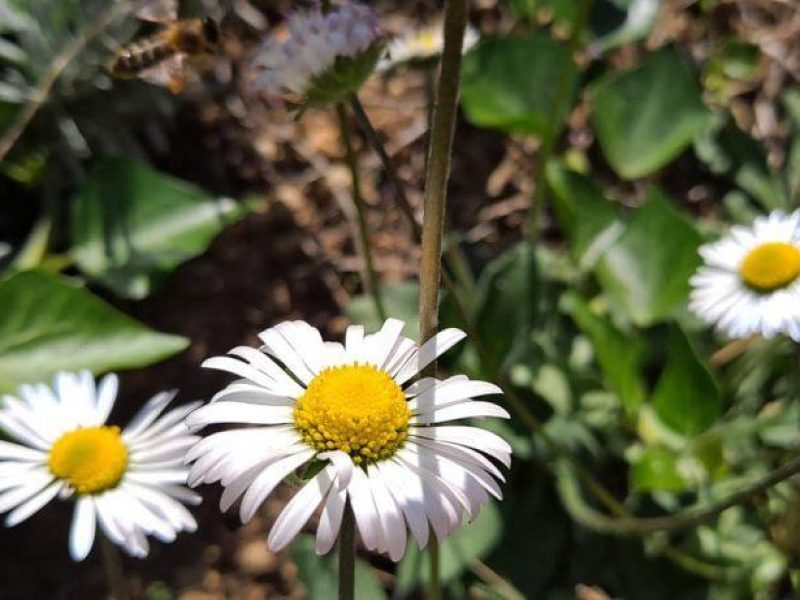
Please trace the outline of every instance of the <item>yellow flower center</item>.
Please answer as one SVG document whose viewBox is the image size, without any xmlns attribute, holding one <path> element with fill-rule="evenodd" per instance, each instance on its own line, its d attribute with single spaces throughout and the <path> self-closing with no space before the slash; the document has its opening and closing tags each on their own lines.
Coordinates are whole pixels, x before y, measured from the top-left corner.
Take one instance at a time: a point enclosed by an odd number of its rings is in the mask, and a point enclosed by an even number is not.
<svg viewBox="0 0 800 600">
<path fill-rule="evenodd" d="M 304 441 L 319 451 L 340 450 L 349 454 L 356 464 L 372 463 L 391 457 L 406 439 L 408 424 L 411 414 L 400 386 L 385 372 L 372 366 L 356 364 L 329 368 L 318 374 L 310 383 L 306 391 L 296 404 L 293 416 L 295 425 L 302 435 Z"/>
<path fill-rule="evenodd" d="M 82 428 L 63 434 L 53 445 L 49 455 L 49 468 L 54 476 L 67 482 L 80 494 L 96 494 L 117 486 L 126 470 L 128 462 L 128 453 L 120 435 L 119 427 L 99 426 Z"/>
<path fill-rule="evenodd" d="M 770 292 L 785 287 L 794 281 L 800 274 L 800 250 L 792 244 L 781 242 L 771 242 L 757 246 L 746 255 L 739 269 L 742 279 L 751 287 L 762 292 Z"/>
</svg>

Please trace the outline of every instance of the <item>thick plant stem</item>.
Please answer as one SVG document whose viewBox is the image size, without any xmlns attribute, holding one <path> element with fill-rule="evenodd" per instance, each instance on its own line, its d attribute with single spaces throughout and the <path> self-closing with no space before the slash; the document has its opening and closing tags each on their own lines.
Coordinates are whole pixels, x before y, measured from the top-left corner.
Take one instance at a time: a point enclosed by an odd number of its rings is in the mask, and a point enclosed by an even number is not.
<svg viewBox="0 0 800 600">
<path fill-rule="evenodd" d="M 436 333 L 438 326 L 438 309 L 441 278 L 441 261 L 447 192 L 458 103 L 459 82 L 463 40 L 467 17 L 466 0 L 447 0 L 444 19 L 444 46 L 439 74 L 427 156 L 421 248 L 420 283 L 420 343 L 425 342 Z M 427 596 L 429 600 L 439 600 L 441 596 L 439 577 L 439 554 L 437 544 L 431 543 L 429 552 L 431 577 Z M 425 374 L 435 376 L 436 368 L 435 363 L 427 369 Z"/>
<path fill-rule="evenodd" d="M 339 119 L 342 142 L 345 150 L 347 163 L 351 174 L 352 182 L 353 200 L 356 208 L 359 237 L 359 245 L 364 264 L 363 275 L 364 285 L 366 293 L 372 297 L 378 317 L 382 321 L 386 319 L 386 314 L 374 266 L 366 213 L 366 208 L 361 191 L 360 173 L 357 156 L 354 150 L 348 127 L 346 109 L 344 103 L 339 103 L 336 108 Z"/>
<path fill-rule="evenodd" d="M 441 271 L 441 259 L 446 200 L 458 100 L 461 52 L 467 15 L 466 0 L 448 0 L 445 11 L 444 32 L 444 45 L 430 136 L 424 199 L 424 215 L 422 233 L 422 254 L 420 270 L 420 341 L 425 341 L 435 334 L 438 326 L 438 308 Z"/>
<path fill-rule="evenodd" d="M 119 551 L 115 545 L 107 538 L 105 534 L 101 533 L 99 534 L 104 569 L 109 590 L 110 596 L 113 600 L 129 600 L 130 596 L 123 570 Z"/>
<path fill-rule="evenodd" d="M 339 535 L 339 583 L 338 600 L 354 600 L 355 596 L 355 528 L 354 515 L 348 500 L 345 508 Z"/>
</svg>

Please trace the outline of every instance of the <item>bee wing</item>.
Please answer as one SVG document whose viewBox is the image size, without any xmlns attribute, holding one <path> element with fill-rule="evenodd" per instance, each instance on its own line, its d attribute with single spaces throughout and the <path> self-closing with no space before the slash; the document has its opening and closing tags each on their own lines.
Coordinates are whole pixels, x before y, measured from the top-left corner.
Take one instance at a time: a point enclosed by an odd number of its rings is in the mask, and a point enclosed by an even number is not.
<svg viewBox="0 0 800 600">
<path fill-rule="evenodd" d="M 187 69 L 187 57 L 183 54 L 176 54 L 168 59 L 141 73 L 140 78 L 152 84 L 165 87 L 173 94 L 180 94 L 185 88 L 188 74 Z"/>
<path fill-rule="evenodd" d="M 178 0 L 138 0 L 134 6 L 134 13 L 136 17 L 142 20 L 161 23 L 168 23 L 176 20 L 178 15 Z"/>
</svg>

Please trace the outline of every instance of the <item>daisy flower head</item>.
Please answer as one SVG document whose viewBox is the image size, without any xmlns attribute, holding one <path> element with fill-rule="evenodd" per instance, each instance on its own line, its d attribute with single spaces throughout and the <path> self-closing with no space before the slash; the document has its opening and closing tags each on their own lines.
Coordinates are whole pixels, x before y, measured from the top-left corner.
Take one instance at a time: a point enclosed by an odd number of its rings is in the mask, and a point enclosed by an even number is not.
<svg viewBox="0 0 800 600">
<path fill-rule="evenodd" d="M 273 34 L 265 42 L 255 58 L 256 77 L 254 87 L 268 97 L 284 98 L 301 105 L 318 105 L 338 102 L 359 88 L 375 67 L 383 48 L 383 40 L 376 13 L 368 6 L 353 1 L 324 12 L 318 4 L 309 10 L 296 12 L 287 19 L 284 38 Z"/>
<path fill-rule="evenodd" d="M 473 519 L 491 495 L 500 498 L 503 475 L 494 460 L 508 467 L 512 448 L 500 437 L 479 427 L 452 423 L 467 418 L 495 417 L 508 418 L 508 413 L 498 405 L 472 398 L 502 393 L 496 385 L 459 376 L 443 380 L 425 377 L 409 383 L 426 366 L 466 336 L 458 329 L 447 329 L 420 346 L 402 334 L 403 322 L 391 318 L 374 334 L 367 335 L 361 325 L 347 328 L 344 344 L 324 341 L 317 329 L 302 321 L 285 322 L 260 333 L 263 348 L 236 347 L 226 356 L 207 359 L 205 366 L 230 372 L 240 377 L 187 419 L 190 428 L 236 423 L 244 427 L 210 435 L 190 450 L 186 458 L 193 462 L 189 484 L 220 482 L 225 488 L 220 502 L 223 512 L 241 497 L 240 516 L 246 522 L 282 480 L 301 467 L 314 474 L 280 513 L 269 534 L 268 543 L 273 552 L 286 547 L 321 505 L 322 509 L 316 536 L 316 551 L 325 555 L 336 541 L 346 503 L 350 504 L 364 545 L 397 561 L 405 552 L 409 530 L 421 549 L 428 543 L 431 529 L 440 541 L 460 526 L 464 514 Z"/>
<path fill-rule="evenodd" d="M 74 499 L 75 505 L 69 538 L 69 548 L 72 559 L 79 561 L 86 557 L 93 546 L 97 523 L 109 539 L 135 557 L 146 557 L 149 548 L 147 534 L 170 543 L 180 531 L 195 531 L 196 521 L 182 503 L 198 504 L 200 496 L 185 486 L 188 470 L 183 464 L 184 452 L 199 439 L 188 432 L 184 422 L 185 416 L 197 407 L 197 402 L 164 412 L 175 392 L 160 393 L 148 401 L 124 429 L 105 424 L 117 397 L 118 383 L 116 375 L 107 375 L 96 385 L 90 371 L 76 373 L 58 372 L 52 388 L 42 384 L 20 386 L 18 396 L 4 395 L 0 409 L 0 427 L 14 442 L 0 441 L 0 512 L 10 511 L 4 523 L 10 527 L 22 522 L 55 498 Z"/>
<path fill-rule="evenodd" d="M 444 44 L 443 23 L 439 20 L 420 28 L 410 30 L 403 34 L 393 38 L 389 43 L 385 55 L 378 64 L 377 71 L 387 71 L 405 63 L 427 63 L 441 55 Z M 465 31 L 462 49 L 463 54 L 467 52 L 476 45 L 480 38 L 478 31 L 475 27 L 468 25 Z"/>
<path fill-rule="evenodd" d="M 700 253 L 705 262 L 690 280 L 692 288 L 690 299 L 690 309 L 734 339 L 754 334 L 760 334 L 767 338 L 783 333 L 800 342 L 800 211 L 789 214 L 774 210 L 769 216 L 756 218 L 751 228 L 735 226 L 723 240 L 700 247 Z"/>
</svg>

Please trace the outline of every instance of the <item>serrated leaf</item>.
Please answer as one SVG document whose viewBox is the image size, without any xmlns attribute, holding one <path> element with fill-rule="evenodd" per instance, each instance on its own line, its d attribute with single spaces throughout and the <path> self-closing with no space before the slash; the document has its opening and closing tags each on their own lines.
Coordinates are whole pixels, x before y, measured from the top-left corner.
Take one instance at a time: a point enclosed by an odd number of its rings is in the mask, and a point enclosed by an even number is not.
<svg viewBox="0 0 800 600">
<path fill-rule="evenodd" d="M 702 102 L 700 87 L 691 68 L 673 51 L 665 50 L 648 56 L 641 66 L 633 70 L 608 74 L 594 86 L 591 96 L 592 119 L 603 153 L 618 175 L 626 179 L 635 179 L 653 173 L 671 161 L 690 145 L 693 139 L 708 129 L 712 123 L 712 115 Z"/>
<path fill-rule="evenodd" d="M 335 597 L 338 588 L 337 557 L 336 551 L 324 556 L 317 555 L 315 551 L 315 544 L 313 535 L 304 534 L 298 537 L 292 544 L 290 553 L 299 570 L 300 580 L 305 588 L 308 600 L 329 600 Z M 387 596 L 385 591 L 372 573 L 371 567 L 361 559 L 356 558 L 355 567 L 355 597 L 361 600 L 385 600 Z"/>
<path fill-rule="evenodd" d="M 697 252 L 702 239 L 692 222 L 676 210 L 658 188 L 651 188 L 644 203 L 635 213 L 617 240 L 605 253 L 598 264 L 596 271 L 600 282 L 615 306 L 620 307 L 638 326 L 649 326 L 672 315 L 677 309 L 685 304 L 690 289 L 689 278 L 701 261 Z"/>
<path fill-rule="evenodd" d="M 491 501 L 481 511 L 475 521 L 464 525 L 440 545 L 440 580 L 442 584 L 454 579 L 468 569 L 472 561 L 486 557 L 495 547 L 501 538 L 503 526 L 499 511 Z M 430 581 L 430 573 L 428 556 L 420 551 L 413 543 L 409 543 L 406 555 L 398 565 L 397 578 L 397 588 L 400 594 L 408 594 L 419 586 L 424 586 Z"/>
<path fill-rule="evenodd" d="M 704 431 L 713 425 L 722 413 L 722 399 L 718 387 L 711 374 L 695 352 L 684 332 L 675 326 L 670 336 L 666 365 L 652 395 L 652 405 L 661 422 L 677 432 L 687 436 L 692 436 Z"/>
<path fill-rule="evenodd" d="M 72 255 L 83 272 L 124 297 L 139 298 L 147 296 L 179 264 L 204 252 L 212 240 L 224 227 L 245 215 L 250 207 L 224 198 L 216 199 L 196 187 L 158 172 L 146 165 L 126 157 L 105 159 L 92 173 L 74 198 L 72 216 Z"/>
<path fill-rule="evenodd" d="M 23 383 L 49 380 L 56 371 L 63 370 L 88 369 L 95 373 L 111 370 L 139 367 L 154 363 L 181 351 L 188 346 L 188 341 L 182 337 L 157 333 L 118 311 L 86 290 L 75 285 L 63 278 L 35 271 L 26 271 L 15 274 L 0 282 L 0 361 L 0 390 L 11 391 Z"/>
<path fill-rule="evenodd" d="M 464 57 L 462 72 L 462 103 L 468 119 L 478 126 L 546 138 L 553 134 L 553 123 L 560 123 L 570 108 L 572 93 L 577 76 L 577 70 L 570 56 L 558 42 L 544 35 L 537 34 L 528 36 L 512 36 L 485 40 Z M 559 88 L 565 88 L 570 92 L 567 100 L 555 107 L 556 98 Z"/>
</svg>

